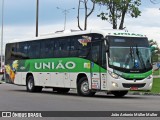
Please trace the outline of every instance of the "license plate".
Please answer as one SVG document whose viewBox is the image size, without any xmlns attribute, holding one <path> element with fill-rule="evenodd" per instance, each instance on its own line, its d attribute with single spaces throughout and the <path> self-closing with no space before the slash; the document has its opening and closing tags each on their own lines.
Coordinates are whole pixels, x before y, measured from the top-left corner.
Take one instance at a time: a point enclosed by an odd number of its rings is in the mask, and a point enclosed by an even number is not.
<svg viewBox="0 0 160 120">
<path fill-rule="evenodd" d="M 138 87 L 131 87 L 130 90 L 138 90 Z"/>
</svg>

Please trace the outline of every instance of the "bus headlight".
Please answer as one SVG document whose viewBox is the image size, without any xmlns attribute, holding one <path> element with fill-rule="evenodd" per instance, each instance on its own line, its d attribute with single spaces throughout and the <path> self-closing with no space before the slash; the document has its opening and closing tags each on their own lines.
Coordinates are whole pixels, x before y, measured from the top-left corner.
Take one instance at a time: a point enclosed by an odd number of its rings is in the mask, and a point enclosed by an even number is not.
<svg viewBox="0 0 160 120">
<path fill-rule="evenodd" d="M 112 86 L 114 87 L 118 87 L 118 84 L 114 82 L 112 82 Z"/>
<path fill-rule="evenodd" d="M 149 87 L 152 87 L 152 83 L 150 83 Z"/>
<path fill-rule="evenodd" d="M 117 79 L 120 77 L 118 75 L 110 71 L 107 72 L 114 78 Z"/>
</svg>

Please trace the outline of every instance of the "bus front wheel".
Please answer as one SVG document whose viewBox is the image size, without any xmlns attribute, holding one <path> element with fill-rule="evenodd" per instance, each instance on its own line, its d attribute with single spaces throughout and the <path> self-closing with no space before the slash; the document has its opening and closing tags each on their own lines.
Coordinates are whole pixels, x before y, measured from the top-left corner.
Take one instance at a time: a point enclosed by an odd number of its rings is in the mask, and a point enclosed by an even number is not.
<svg viewBox="0 0 160 120">
<path fill-rule="evenodd" d="M 92 96 L 96 93 L 92 91 L 89 89 L 89 83 L 87 77 L 83 77 L 78 81 L 77 88 L 78 95 L 83 96 Z"/>
<path fill-rule="evenodd" d="M 123 97 L 129 92 L 127 91 L 112 91 L 111 93 L 116 97 Z"/>
</svg>

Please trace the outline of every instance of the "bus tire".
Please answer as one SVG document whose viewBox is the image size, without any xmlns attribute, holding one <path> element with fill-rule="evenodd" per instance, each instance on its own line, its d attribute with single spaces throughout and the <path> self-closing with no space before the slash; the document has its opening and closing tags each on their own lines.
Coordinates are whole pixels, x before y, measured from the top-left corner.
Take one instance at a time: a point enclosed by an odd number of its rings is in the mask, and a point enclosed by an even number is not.
<svg viewBox="0 0 160 120">
<path fill-rule="evenodd" d="M 28 76 L 30 77 L 27 77 L 26 88 L 27 86 L 27 91 L 30 92 L 36 92 L 37 88 L 36 90 L 36 87 L 34 83 L 34 79 L 32 75 Z"/>
<path fill-rule="evenodd" d="M 90 90 L 89 89 L 89 85 L 87 77 L 83 77 L 78 81 L 77 88 L 78 95 L 83 96 L 92 96 L 97 92 L 94 92 Z"/>
<path fill-rule="evenodd" d="M 127 91 L 112 91 L 111 93 L 116 97 L 123 97 L 129 92 Z"/>
</svg>

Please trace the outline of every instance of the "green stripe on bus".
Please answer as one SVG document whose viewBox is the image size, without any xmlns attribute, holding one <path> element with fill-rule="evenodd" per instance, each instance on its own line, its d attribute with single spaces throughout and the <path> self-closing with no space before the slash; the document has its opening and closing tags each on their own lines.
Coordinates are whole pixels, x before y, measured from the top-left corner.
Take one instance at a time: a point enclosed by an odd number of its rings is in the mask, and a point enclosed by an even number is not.
<svg viewBox="0 0 160 120">
<path fill-rule="evenodd" d="M 114 74 L 115 73 L 124 78 L 129 79 L 135 79 L 133 78 L 138 79 L 140 79 L 145 78 L 151 75 L 152 74 L 152 70 L 149 71 L 144 73 L 126 73 L 120 72 L 116 70 L 114 70 Z"/>
<path fill-rule="evenodd" d="M 97 72 L 101 71 L 102 72 L 106 72 L 106 70 L 98 65 L 94 63 L 89 60 L 88 60 L 81 58 L 52 58 L 48 59 L 40 59 L 24 60 L 19 60 L 18 63 L 18 67 L 17 72 L 29 72 L 27 71 L 36 72 L 91 72 L 91 68 L 92 68 L 92 72 Z"/>
</svg>

